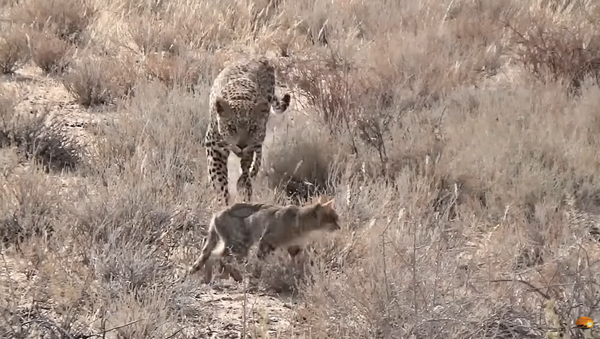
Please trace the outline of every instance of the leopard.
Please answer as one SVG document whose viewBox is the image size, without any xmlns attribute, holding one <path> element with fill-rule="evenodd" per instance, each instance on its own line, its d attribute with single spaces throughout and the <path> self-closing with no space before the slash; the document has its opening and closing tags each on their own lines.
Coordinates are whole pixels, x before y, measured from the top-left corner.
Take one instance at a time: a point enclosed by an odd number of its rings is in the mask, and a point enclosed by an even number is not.
<svg viewBox="0 0 600 339">
<path fill-rule="evenodd" d="M 265 56 L 247 56 L 231 62 L 222 69 L 215 79 L 211 87 L 209 98 L 209 122 L 204 141 L 206 149 L 208 180 L 213 189 L 217 192 L 219 203 L 229 206 L 230 200 L 230 193 L 228 187 L 227 161 L 231 152 L 240 158 L 241 173 L 237 182 L 237 192 L 246 202 L 250 202 L 253 193 L 252 182 L 259 172 L 261 166 L 264 141 L 266 137 L 267 124 L 271 111 L 277 114 L 283 114 L 290 107 L 291 97 L 287 92 L 281 98 L 275 94 L 276 79 L 274 63 Z"/>
</svg>

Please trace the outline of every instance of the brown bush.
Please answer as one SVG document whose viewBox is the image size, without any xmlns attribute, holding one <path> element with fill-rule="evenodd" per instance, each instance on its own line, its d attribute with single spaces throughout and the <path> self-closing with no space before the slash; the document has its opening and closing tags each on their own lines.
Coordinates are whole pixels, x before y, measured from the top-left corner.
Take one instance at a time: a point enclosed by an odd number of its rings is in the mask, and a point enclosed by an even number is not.
<svg viewBox="0 0 600 339">
<path fill-rule="evenodd" d="M 145 62 L 145 69 L 150 78 L 156 78 L 165 83 L 169 88 L 178 85 L 191 89 L 195 86 L 203 75 L 203 69 L 207 66 L 203 64 L 209 60 L 199 60 L 190 56 L 166 55 L 162 56 L 158 54 L 149 54 Z"/>
<path fill-rule="evenodd" d="M 26 35 L 20 30 L 16 29 L 12 29 L 0 34 L 0 71 L 4 74 L 8 74 L 12 73 L 24 65 L 29 59 L 30 55 L 28 49 Z"/>
<path fill-rule="evenodd" d="M 65 41 L 72 43 L 78 43 L 83 41 L 85 31 L 96 15 L 96 11 L 89 2 L 73 0 L 27 0 L 14 7 L 11 13 L 11 19 L 17 23 L 25 25 L 42 32 L 46 32 L 53 33 Z"/>
<path fill-rule="evenodd" d="M 16 147 L 21 155 L 27 160 L 32 160 L 43 166 L 48 170 L 58 171 L 71 170 L 75 169 L 80 163 L 80 149 L 67 136 L 61 128 L 61 124 L 56 122 L 47 124 L 48 116 L 47 112 L 33 112 L 33 114 L 26 116 L 16 113 L 12 107 L 13 101 L 5 95 L 0 95 L 0 102 L 3 106 L 0 112 L 0 147 Z"/>
<path fill-rule="evenodd" d="M 168 3 L 164 1 L 148 0 L 137 1 L 131 0 L 126 0 L 118 2 L 124 13 L 142 15 L 154 15 L 161 14 L 168 10 L 171 6 L 166 6 Z"/>
<path fill-rule="evenodd" d="M 86 107 L 94 105 L 98 105 L 114 103 L 116 99 L 123 98 L 131 93 L 136 80 L 137 75 L 131 64 L 108 57 L 95 57 L 88 55 L 84 55 L 81 59 L 74 62 L 70 70 L 63 78 L 63 84 L 68 91 L 75 97 L 78 103 Z"/>
<path fill-rule="evenodd" d="M 13 119 L 15 115 L 15 111 L 14 107 L 15 105 L 15 100 L 14 96 L 9 93 L 3 86 L 0 86 L 0 123 L 5 126 Z M 10 132 L 7 128 L 3 128 L 2 132 L 0 132 L 0 147 L 5 147 L 9 141 Z"/>
<path fill-rule="evenodd" d="M 291 125 L 278 126 L 276 130 L 277 136 L 269 141 L 270 147 L 265 156 L 264 171 L 270 188 L 282 191 L 287 195 L 297 201 L 307 201 L 310 197 L 331 191 L 338 181 L 341 170 L 335 168 L 335 163 L 343 163 L 349 150 L 343 146 L 336 143 L 327 130 L 317 125 L 318 121 L 308 121 L 304 123 L 295 120 L 295 123 L 305 127 L 300 130 Z M 313 124 L 308 130 L 304 128 Z"/>
<path fill-rule="evenodd" d="M 153 17 L 137 17 L 137 19 L 132 19 L 129 29 L 129 32 L 134 42 L 143 54 L 158 53 L 165 52 L 171 54 L 179 54 L 183 46 L 176 27 L 161 19 Z"/>
<path fill-rule="evenodd" d="M 15 0 L 1 0 L 0 3 L 0 7 L 3 8 L 9 8 L 17 1 Z"/>
<path fill-rule="evenodd" d="M 2 177 L 3 183 L 0 193 L 3 203 L 0 209 L 0 237 L 3 246 L 19 245 L 24 241 L 33 237 L 46 237 L 51 234 L 53 227 L 51 221 L 53 213 L 52 202 L 47 199 L 47 192 L 56 192 L 50 182 L 43 175 L 31 175 L 23 177 L 14 176 L 8 177 Z M 5 184 L 9 179 L 15 183 L 9 189 Z"/>
<path fill-rule="evenodd" d="M 579 90 L 584 79 L 590 76 L 598 81 L 600 73 L 600 40 L 596 38 L 598 31 L 594 25 L 581 25 L 569 22 L 558 22 L 541 16 L 533 16 L 533 24 L 527 22 L 527 26 L 509 23 L 516 55 L 518 60 L 528 69 L 543 80 L 547 77 L 553 80 L 564 81 L 569 85 L 571 90 Z"/>
<path fill-rule="evenodd" d="M 65 72 L 71 61 L 72 53 L 73 55 L 72 48 L 68 43 L 52 34 L 49 34 L 33 32 L 31 36 L 31 57 L 35 64 L 48 74 L 61 74 Z"/>
<path fill-rule="evenodd" d="M 101 294 L 92 293 L 95 301 L 104 300 L 114 316 L 102 315 L 107 324 L 91 330 L 78 326 L 79 315 L 63 319 L 53 312 L 34 312 L 20 313 L 19 303 L 12 299 L 10 304 L 1 304 L 4 314 L 12 314 L 9 318 L 0 322 L 0 334 L 30 336 L 34 333 L 51 333 L 54 327 L 38 328 L 34 325 L 41 320 L 55 325 L 63 333 L 76 334 L 109 331 L 126 318 L 136 324 L 119 329 L 121 335 L 149 335 L 157 331 L 168 336 L 172 328 L 163 329 L 154 322 L 139 322 L 130 311 L 133 306 L 140 312 L 157 317 L 174 324 L 178 321 L 176 313 L 182 311 L 195 318 L 200 314 L 193 304 L 194 283 L 173 285 L 172 265 L 167 258 L 172 254 L 168 246 L 162 247 L 167 238 L 161 236 L 167 229 L 173 234 L 175 247 L 181 246 L 182 235 L 191 231 L 200 233 L 187 235 L 184 240 L 194 249 L 201 240 L 201 227 L 196 223 L 182 229 L 175 216 L 180 216 L 180 205 L 192 206 L 205 218 L 207 195 L 187 187 L 201 176 L 205 163 L 197 164 L 195 155 L 201 152 L 199 140 L 206 128 L 205 116 L 197 111 L 199 107 L 206 107 L 191 94 L 179 88 L 169 90 L 159 82 L 141 83 L 136 89 L 140 94 L 139 98 L 130 98 L 124 111 L 131 111 L 132 115 L 121 114 L 120 124 L 99 129 L 98 153 L 93 151 L 81 172 L 87 179 L 66 190 L 60 189 L 63 177 L 57 182 L 34 166 L 20 176 L 6 178 L 0 185 L 0 237 L 6 236 L 5 242 L 12 245 L 20 241 L 23 255 L 34 257 L 30 271 L 53 283 L 37 286 L 52 295 L 55 302 L 74 314 L 81 314 L 83 308 L 70 297 L 85 294 L 99 286 L 104 286 Z M 40 248 L 57 245 L 69 237 L 71 245 L 66 246 L 71 254 L 54 259 L 38 254 L 34 243 Z M 67 274 L 60 284 L 57 279 L 65 274 L 63 263 L 66 258 L 74 259 L 68 271 L 96 276 L 100 285 L 83 283 Z M 157 296 L 140 301 L 136 296 L 141 291 L 156 290 Z M 132 141 L 135 146 L 128 158 L 123 159 L 121 149 Z M 58 223 L 65 227 L 56 227 L 49 220 L 64 220 Z M 48 231 L 45 226 L 51 226 L 52 237 L 43 237 Z M 153 196 L 160 191 L 165 196 L 157 201 Z M 113 193 L 126 187 L 127 195 Z M 190 199 L 181 200 L 181 194 L 191 194 Z M 87 190 L 99 184 L 95 193 Z M 88 198 L 96 202 L 88 205 Z M 180 200 L 174 206 L 172 199 Z M 198 336 L 202 330 L 193 330 Z M 170 284 L 172 289 L 164 290 Z"/>
<path fill-rule="evenodd" d="M 194 182 L 201 177 L 205 166 L 205 162 L 190 156 L 185 152 L 196 153 L 206 130 L 208 122 L 205 115 L 199 113 L 207 104 L 204 99 L 199 101 L 193 95 L 181 88 L 168 88 L 156 80 L 148 83 L 142 82 L 136 85 L 136 93 L 143 93 L 141 98 L 137 96 L 127 99 L 128 105 L 136 114 L 132 116 L 122 117 L 126 124 L 124 129 L 117 126 L 107 126 L 100 131 L 104 141 L 100 143 L 98 153 L 92 160 L 90 171 L 96 175 L 100 168 L 110 163 L 110 169 L 118 172 L 134 170 L 131 166 L 143 172 L 148 171 L 164 171 L 168 174 L 168 178 L 163 178 L 176 188 L 190 182 Z M 201 90 L 206 91 L 206 84 L 202 84 Z M 145 124 L 149 120 L 155 121 L 150 125 Z M 177 152 L 178 156 L 173 157 L 173 152 Z M 164 158 L 166 153 L 172 155 Z"/>
</svg>

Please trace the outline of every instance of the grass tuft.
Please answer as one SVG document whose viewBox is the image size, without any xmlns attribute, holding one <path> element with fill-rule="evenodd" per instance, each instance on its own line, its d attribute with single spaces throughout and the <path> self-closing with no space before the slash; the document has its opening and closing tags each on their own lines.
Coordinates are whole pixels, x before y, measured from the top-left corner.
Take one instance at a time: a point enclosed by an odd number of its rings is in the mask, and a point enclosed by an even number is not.
<svg viewBox="0 0 600 339">
<path fill-rule="evenodd" d="M 29 61 L 30 56 L 27 43 L 28 39 L 22 31 L 13 28 L 0 34 L 0 71 L 3 74 L 11 74 L 20 68 Z"/>
<path fill-rule="evenodd" d="M 109 57 L 101 57 L 97 58 L 89 55 L 86 55 L 76 62 L 74 62 L 71 69 L 63 78 L 63 84 L 68 91 L 74 96 L 79 104 L 86 107 L 98 105 L 109 104 L 115 103 L 116 100 L 124 98 L 131 93 L 137 77 L 136 72 L 131 66 L 125 65 L 117 60 Z"/>
<path fill-rule="evenodd" d="M 54 35 L 40 33 L 33 31 L 31 38 L 31 57 L 35 64 L 39 67 L 47 74 L 63 74 L 70 65 L 73 52 L 73 48 L 68 43 Z"/>
<path fill-rule="evenodd" d="M 53 33 L 63 40 L 70 43 L 81 43 L 85 38 L 85 33 L 87 28 L 92 22 L 96 14 L 96 10 L 91 6 L 91 2 L 87 1 L 65 0 L 27 0 L 14 7 L 10 15 L 11 19 L 15 22 L 32 28 L 38 31 Z"/>
</svg>

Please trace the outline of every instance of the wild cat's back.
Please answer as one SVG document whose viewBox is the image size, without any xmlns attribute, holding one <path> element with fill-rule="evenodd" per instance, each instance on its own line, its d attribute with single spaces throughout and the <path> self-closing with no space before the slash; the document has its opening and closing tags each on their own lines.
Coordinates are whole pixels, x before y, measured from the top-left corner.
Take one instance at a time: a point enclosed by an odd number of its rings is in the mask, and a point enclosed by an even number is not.
<svg viewBox="0 0 600 339">
<path fill-rule="evenodd" d="M 236 203 L 223 211 L 222 213 L 238 218 L 247 218 L 253 215 L 262 210 L 268 209 L 274 205 L 258 203 L 247 203 L 243 202 L 241 203 Z"/>
<path fill-rule="evenodd" d="M 260 231 L 262 234 L 267 228 L 269 232 L 292 232 L 297 228 L 299 223 L 300 210 L 299 206 L 291 205 L 285 206 L 271 206 L 261 210 L 247 218 L 250 227 L 257 232 Z"/>
<path fill-rule="evenodd" d="M 264 207 L 259 210 L 251 216 L 248 219 L 271 223 L 276 222 L 288 222 L 296 219 L 299 214 L 300 206 L 292 205 L 281 206 L 273 205 L 264 205 Z"/>
</svg>

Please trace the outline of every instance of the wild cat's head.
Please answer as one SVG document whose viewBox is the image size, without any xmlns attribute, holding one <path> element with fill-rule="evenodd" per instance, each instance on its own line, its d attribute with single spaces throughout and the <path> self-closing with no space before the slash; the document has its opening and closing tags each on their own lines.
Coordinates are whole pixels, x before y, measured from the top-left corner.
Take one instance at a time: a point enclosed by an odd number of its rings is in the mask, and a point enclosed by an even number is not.
<svg viewBox="0 0 600 339">
<path fill-rule="evenodd" d="M 332 232 L 340 229 L 338 213 L 334 209 L 334 199 L 326 200 L 328 199 L 322 196 L 312 205 L 314 209 L 315 215 L 318 221 L 318 229 L 324 230 Z"/>
</svg>

